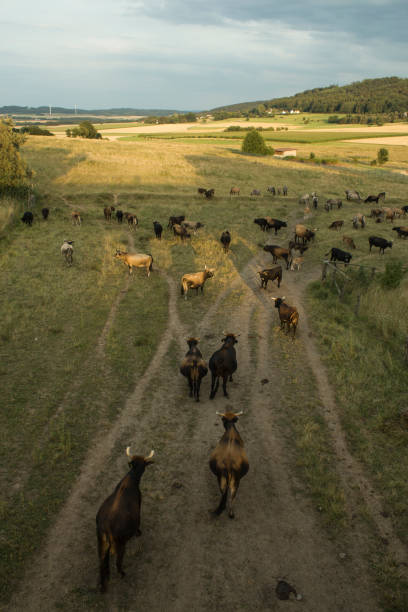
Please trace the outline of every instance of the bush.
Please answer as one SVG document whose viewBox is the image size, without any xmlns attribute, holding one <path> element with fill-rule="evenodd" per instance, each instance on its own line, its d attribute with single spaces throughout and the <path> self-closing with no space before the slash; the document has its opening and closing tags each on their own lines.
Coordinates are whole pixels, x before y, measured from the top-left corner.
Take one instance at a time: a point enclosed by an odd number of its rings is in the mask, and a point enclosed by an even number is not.
<svg viewBox="0 0 408 612">
<path fill-rule="evenodd" d="M 384 274 L 380 276 L 380 281 L 383 287 L 388 289 L 400 287 L 399 286 L 404 275 L 403 265 L 401 261 L 390 261 L 387 262 Z"/>
<path fill-rule="evenodd" d="M 389 153 L 387 149 L 384 148 L 380 148 L 377 154 L 377 160 L 379 165 L 381 165 L 385 163 L 389 160 Z"/>
<path fill-rule="evenodd" d="M 258 155 L 269 155 L 274 153 L 273 148 L 267 146 L 264 139 L 258 130 L 253 129 L 248 132 L 243 141 L 242 146 L 242 152 L 249 154 Z"/>
<path fill-rule="evenodd" d="M 41 128 L 37 125 L 27 125 L 29 126 L 25 126 L 20 129 L 20 133 L 26 133 L 30 135 L 52 136 L 53 136 L 52 132 L 46 129 Z"/>
<path fill-rule="evenodd" d="M 72 129 L 71 130 L 67 129 L 66 132 L 67 137 L 77 137 L 77 136 L 88 139 L 100 139 L 102 138 L 101 134 L 97 131 L 91 122 L 86 120 L 80 123 L 79 126 Z"/>
</svg>

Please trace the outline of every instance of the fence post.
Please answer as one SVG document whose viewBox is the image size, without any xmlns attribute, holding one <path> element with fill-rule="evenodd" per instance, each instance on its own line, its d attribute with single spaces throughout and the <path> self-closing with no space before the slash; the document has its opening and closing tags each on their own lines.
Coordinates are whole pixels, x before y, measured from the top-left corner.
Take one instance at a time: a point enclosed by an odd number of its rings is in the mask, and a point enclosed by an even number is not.
<svg viewBox="0 0 408 612">
<path fill-rule="evenodd" d="M 328 263 L 326 262 L 323 263 L 322 272 L 322 277 L 321 279 L 322 281 L 326 279 Z"/>
</svg>

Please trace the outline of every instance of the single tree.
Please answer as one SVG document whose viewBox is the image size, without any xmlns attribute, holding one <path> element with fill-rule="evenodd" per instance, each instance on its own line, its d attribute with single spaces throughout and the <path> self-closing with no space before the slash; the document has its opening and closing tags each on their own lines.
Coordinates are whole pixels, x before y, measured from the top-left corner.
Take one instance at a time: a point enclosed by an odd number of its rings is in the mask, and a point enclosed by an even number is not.
<svg viewBox="0 0 408 612">
<path fill-rule="evenodd" d="M 264 155 L 273 154 L 274 150 L 266 145 L 265 141 L 261 134 L 255 129 L 251 129 L 246 135 L 243 141 L 242 146 L 242 152 L 257 155 Z"/>
<path fill-rule="evenodd" d="M 4 193 L 9 191 L 25 189 L 27 186 L 27 179 L 32 175 L 20 154 L 20 147 L 25 141 L 25 136 L 13 130 L 13 123 L 9 120 L 0 121 L 0 192 Z"/>
</svg>

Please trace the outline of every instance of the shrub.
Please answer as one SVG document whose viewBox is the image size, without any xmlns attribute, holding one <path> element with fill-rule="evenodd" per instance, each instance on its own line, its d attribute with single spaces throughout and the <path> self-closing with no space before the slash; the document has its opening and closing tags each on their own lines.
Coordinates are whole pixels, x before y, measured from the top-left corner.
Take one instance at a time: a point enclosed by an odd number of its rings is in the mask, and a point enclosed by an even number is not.
<svg viewBox="0 0 408 612">
<path fill-rule="evenodd" d="M 266 155 L 273 154 L 274 151 L 273 148 L 267 146 L 263 137 L 256 129 L 251 129 L 247 134 L 242 144 L 242 152 L 250 154 L 259 155 Z"/>
<path fill-rule="evenodd" d="M 32 135 L 53 136 L 52 132 L 46 129 L 41 128 L 37 125 L 29 125 L 21 128 L 20 131 L 22 134 L 26 133 L 30 135 Z"/>
<path fill-rule="evenodd" d="M 389 160 L 389 153 L 387 149 L 385 148 L 380 148 L 377 154 L 377 160 L 379 165 L 381 165 L 385 163 Z"/>
<path fill-rule="evenodd" d="M 384 274 L 381 275 L 380 281 L 383 287 L 389 289 L 393 288 L 397 288 L 400 284 L 402 279 L 403 279 L 404 273 L 403 265 L 401 261 L 391 261 L 387 262 Z"/>
<path fill-rule="evenodd" d="M 88 139 L 100 139 L 102 138 L 101 134 L 97 131 L 91 122 L 86 120 L 80 123 L 78 127 L 73 128 L 69 134 L 73 137 L 77 137 L 77 136 Z M 69 136 L 68 131 L 66 131 L 68 138 Z"/>
<path fill-rule="evenodd" d="M 31 177 L 31 173 L 21 156 L 19 151 L 20 147 L 25 141 L 25 136 L 14 131 L 12 121 L 7 120 L 5 121 L 0 121 L 0 193 L 11 193 L 24 192 L 27 187 L 27 179 Z"/>
</svg>

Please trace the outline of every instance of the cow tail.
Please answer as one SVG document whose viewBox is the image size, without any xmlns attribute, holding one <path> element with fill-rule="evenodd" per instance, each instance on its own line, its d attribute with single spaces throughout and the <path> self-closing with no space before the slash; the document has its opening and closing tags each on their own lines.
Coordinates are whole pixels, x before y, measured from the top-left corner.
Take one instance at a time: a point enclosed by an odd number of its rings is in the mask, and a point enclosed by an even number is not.
<svg viewBox="0 0 408 612">
<path fill-rule="evenodd" d="M 153 262 L 154 260 L 153 261 L 153 257 L 150 253 L 149 256 L 151 257 L 151 261 L 149 267 L 149 271 L 152 271 Z"/>
<path fill-rule="evenodd" d="M 181 296 L 185 295 L 184 294 L 184 291 L 183 284 L 182 282 L 180 287 L 181 291 Z"/>
</svg>

